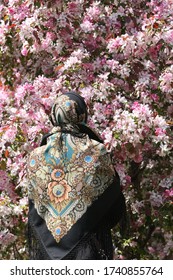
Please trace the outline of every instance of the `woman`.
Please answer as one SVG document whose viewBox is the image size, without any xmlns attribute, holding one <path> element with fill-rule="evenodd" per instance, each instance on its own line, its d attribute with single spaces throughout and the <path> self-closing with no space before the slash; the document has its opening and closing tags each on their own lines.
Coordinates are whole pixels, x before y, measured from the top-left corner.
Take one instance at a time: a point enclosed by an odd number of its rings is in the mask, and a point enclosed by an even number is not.
<svg viewBox="0 0 173 280">
<path fill-rule="evenodd" d="M 28 222 L 29 244 L 30 259 L 79 259 L 83 260 L 92 259 L 113 259 L 113 250 L 111 234 L 111 228 L 117 224 L 123 216 L 125 212 L 125 204 L 124 197 L 121 191 L 120 186 L 119 178 L 112 165 L 110 156 L 107 152 L 101 139 L 86 125 L 87 121 L 87 109 L 83 98 L 78 94 L 74 92 L 59 95 L 52 108 L 51 115 L 51 121 L 54 127 L 49 134 L 43 137 L 41 146 L 33 151 L 30 156 L 28 162 L 28 169 L 29 217 Z"/>
</svg>

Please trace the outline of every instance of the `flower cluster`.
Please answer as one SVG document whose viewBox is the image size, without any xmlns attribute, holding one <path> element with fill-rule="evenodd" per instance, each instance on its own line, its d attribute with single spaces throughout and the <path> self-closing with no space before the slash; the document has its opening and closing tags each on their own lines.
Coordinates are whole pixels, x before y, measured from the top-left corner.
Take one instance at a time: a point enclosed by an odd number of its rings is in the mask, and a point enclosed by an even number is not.
<svg viewBox="0 0 173 280">
<path fill-rule="evenodd" d="M 29 152 L 39 145 L 42 134 L 48 132 L 51 127 L 48 116 L 52 105 L 57 95 L 68 90 L 77 90 L 87 101 L 90 118 L 88 124 L 99 132 L 112 156 L 115 167 L 120 176 L 122 187 L 125 193 L 130 223 L 129 233 L 131 238 L 118 238 L 116 254 L 116 258 L 137 259 L 154 258 L 167 259 L 171 257 L 173 247 L 171 233 L 171 215 L 173 191 L 172 156 L 173 79 L 172 55 L 173 35 L 172 23 L 173 17 L 173 1 L 146 0 L 92 1 L 76 0 L 70 1 L 54 0 L 50 1 L 42 0 L 2 0 L 0 6 L 0 118 L 1 122 L 0 133 L 1 138 L 0 147 L 0 163 L 1 175 L 0 188 L 1 192 L 0 205 L 0 216 L 2 221 L 0 225 L 0 241 L 3 246 L 1 253 L 1 258 L 27 258 L 25 253 L 25 237 L 21 235 L 27 213 L 26 190 L 27 185 L 26 174 L 26 161 Z"/>
</svg>

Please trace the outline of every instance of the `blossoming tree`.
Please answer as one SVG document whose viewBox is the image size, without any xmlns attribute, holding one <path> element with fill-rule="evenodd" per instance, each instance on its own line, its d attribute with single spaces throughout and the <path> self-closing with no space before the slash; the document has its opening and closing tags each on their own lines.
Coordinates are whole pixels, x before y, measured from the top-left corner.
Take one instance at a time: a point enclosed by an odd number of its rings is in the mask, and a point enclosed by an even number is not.
<svg viewBox="0 0 173 280">
<path fill-rule="evenodd" d="M 31 150 L 39 145 L 41 135 L 49 131 L 51 126 L 48 117 L 52 103 L 57 95 L 68 90 L 76 90 L 84 97 L 88 105 L 90 117 L 89 124 L 100 133 L 108 150 L 112 152 L 115 167 L 120 176 L 122 187 L 127 201 L 128 217 L 128 233 L 124 236 L 119 235 L 117 230 L 113 231 L 115 246 L 115 258 L 137 259 L 169 259 L 172 255 L 173 244 L 171 227 L 172 221 L 173 174 L 172 139 L 171 121 L 173 116 L 173 30 L 172 26 L 173 16 L 173 0 L 115 0 L 91 1 L 79 0 L 73 1 L 51 0 L 2 0 L 0 6 L 0 115 L 1 122 L 0 133 L 1 138 L 0 145 L 0 214 L 1 218 L 0 229 L 1 259 L 26 259 L 27 255 L 25 234 L 27 215 L 27 192 L 26 167 L 27 155 Z"/>
</svg>

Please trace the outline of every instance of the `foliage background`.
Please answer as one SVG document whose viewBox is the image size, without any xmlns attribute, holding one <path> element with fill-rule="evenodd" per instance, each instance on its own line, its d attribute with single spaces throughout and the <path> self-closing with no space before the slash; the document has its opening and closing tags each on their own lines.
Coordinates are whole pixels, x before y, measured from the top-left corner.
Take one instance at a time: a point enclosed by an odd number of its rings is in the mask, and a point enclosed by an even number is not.
<svg viewBox="0 0 173 280">
<path fill-rule="evenodd" d="M 89 125 L 97 130 L 101 135 L 108 150 L 112 152 L 116 169 L 120 175 L 122 188 L 127 201 L 129 225 L 128 232 L 125 236 L 121 236 L 118 229 L 113 231 L 113 236 L 115 244 L 115 259 L 171 259 L 173 250 L 172 229 L 173 166 L 172 147 L 173 89 L 173 0 L 162 1 L 158 0 L 144 1 L 139 0 L 91 1 L 78 0 L 74 1 L 48 0 L 4 0 L 0 5 L 0 116 L 1 123 L 0 132 L 1 139 L 0 144 L 0 242 L 1 248 L 0 259 L 28 259 L 25 233 L 27 220 L 27 193 L 26 164 L 28 153 L 39 145 L 41 135 L 49 131 L 51 127 L 48 117 L 49 112 L 54 100 L 57 95 L 68 90 L 75 90 L 85 97 L 89 110 L 90 117 Z"/>
</svg>

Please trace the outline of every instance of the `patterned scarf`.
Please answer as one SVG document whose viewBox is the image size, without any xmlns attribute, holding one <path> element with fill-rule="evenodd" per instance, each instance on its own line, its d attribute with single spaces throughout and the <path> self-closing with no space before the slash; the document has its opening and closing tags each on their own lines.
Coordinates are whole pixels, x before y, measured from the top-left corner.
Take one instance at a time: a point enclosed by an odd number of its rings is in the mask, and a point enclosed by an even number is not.
<svg viewBox="0 0 173 280">
<path fill-rule="evenodd" d="M 29 186 L 28 191 L 29 197 L 33 202 L 38 214 L 45 220 L 47 227 L 57 242 L 61 240 L 78 220 L 82 217 L 87 210 L 104 192 L 114 180 L 115 172 L 111 162 L 110 156 L 107 152 L 103 144 L 92 139 L 86 134 L 80 133 L 79 124 L 87 122 L 87 112 L 85 103 L 82 97 L 77 94 L 72 92 L 59 96 L 56 100 L 52 108 L 51 119 L 54 126 L 47 140 L 47 144 L 32 151 L 28 160 L 28 180 Z"/>
</svg>

